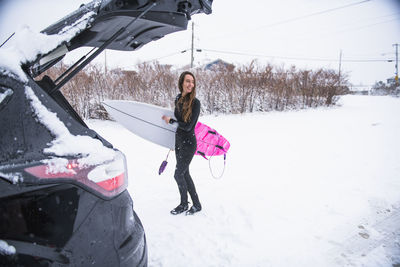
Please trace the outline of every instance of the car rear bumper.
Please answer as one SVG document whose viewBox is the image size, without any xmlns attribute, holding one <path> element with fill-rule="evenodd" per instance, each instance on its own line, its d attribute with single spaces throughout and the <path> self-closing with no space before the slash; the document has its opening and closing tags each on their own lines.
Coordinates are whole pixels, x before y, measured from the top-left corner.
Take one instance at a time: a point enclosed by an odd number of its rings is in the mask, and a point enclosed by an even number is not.
<svg viewBox="0 0 400 267">
<path fill-rule="evenodd" d="M 1 226 L 9 228 L 0 230 L 0 240 L 4 241 L 9 245 L 15 247 L 16 255 L 0 255 L 0 266 L 7 264 L 22 266 L 30 266 L 39 264 L 45 266 L 147 266 L 147 248 L 145 235 L 143 227 L 133 208 L 132 200 L 127 190 L 111 200 L 105 200 L 75 186 L 60 185 L 46 191 L 39 190 L 35 193 L 29 191 L 29 204 L 28 208 L 22 200 L 28 196 L 15 196 L 2 198 L 0 202 L 0 210 L 3 212 Z M 12 227 L 13 221 L 19 215 L 14 213 L 7 215 L 11 207 L 20 211 L 23 220 L 17 219 L 18 225 L 26 225 L 22 227 Z M 33 214 L 36 210 L 41 210 L 39 215 Z M 34 229 L 43 228 L 46 233 Z M 63 212 L 54 212 L 54 209 L 59 209 Z M 32 211 L 26 216 L 26 210 Z M 59 220 L 67 222 L 63 225 Z M 37 222 L 38 218 L 44 222 Z M 66 208 L 66 204 L 72 206 Z M 35 218 L 36 222 L 30 220 Z M 47 207 L 50 212 L 46 212 Z"/>
</svg>

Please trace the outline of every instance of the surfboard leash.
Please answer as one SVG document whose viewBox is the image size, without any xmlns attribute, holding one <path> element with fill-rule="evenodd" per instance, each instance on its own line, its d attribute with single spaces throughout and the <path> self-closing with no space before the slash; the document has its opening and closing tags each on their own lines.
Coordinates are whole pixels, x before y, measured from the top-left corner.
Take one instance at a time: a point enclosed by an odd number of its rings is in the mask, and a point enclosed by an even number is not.
<svg viewBox="0 0 400 267">
<path fill-rule="evenodd" d="M 222 178 L 223 175 L 225 170 L 226 164 L 226 155 L 227 151 L 221 146 L 219 144 L 218 146 L 221 135 L 219 134 L 218 133 L 218 138 L 217 145 L 214 145 L 210 143 L 206 142 L 202 140 L 202 142 L 209 144 L 214 146 L 214 149 L 212 155 L 207 159 L 204 152 L 198 151 L 195 152 L 197 153 L 207 160 L 208 160 L 209 163 L 209 168 L 211 175 L 214 179 L 218 179 Z M 224 155 L 224 166 L 221 175 L 219 176 L 214 175 L 211 165 L 211 159 L 214 155 L 216 153 L 216 149 L 220 149 L 225 152 Z M 215 135 L 217 135 L 217 133 L 214 129 L 214 131 L 209 131 L 207 132 Z"/>
<path fill-rule="evenodd" d="M 211 174 L 214 179 L 221 179 L 225 171 L 226 163 L 226 155 L 227 151 L 225 151 L 225 149 L 221 146 L 219 144 L 218 146 L 221 135 L 218 134 L 218 140 L 217 145 L 214 145 L 214 147 L 213 154 L 210 156 L 209 161 L 209 169 Z M 224 166 L 221 175 L 217 177 L 218 176 L 215 176 L 212 170 L 211 165 L 211 159 L 214 155 L 216 151 L 216 149 L 220 149 L 225 152 L 224 155 Z M 216 132 L 213 134 L 217 134 Z"/>
<path fill-rule="evenodd" d="M 224 165 L 223 170 L 220 176 L 216 177 L 218 176 L 215 176 L 212 170 L 211 165 L 211 158 L 214 156 L 212 155 L 210 156 L 209 161 L 209 169 L 211 174 L 214 179 L 221 179 L 224 173 L 226 165 L 226 152 L 224 155 Z"/>
<path fill-rule="evenodd" d="M 165 169 L 168 163 L 167 161 L 168 159 L 169 153 L 171 152 L 171 148 L 168 152 L 166 159 L 161 163 L 159 170 L 159 175 L 161 175 Z"/>
</svg>

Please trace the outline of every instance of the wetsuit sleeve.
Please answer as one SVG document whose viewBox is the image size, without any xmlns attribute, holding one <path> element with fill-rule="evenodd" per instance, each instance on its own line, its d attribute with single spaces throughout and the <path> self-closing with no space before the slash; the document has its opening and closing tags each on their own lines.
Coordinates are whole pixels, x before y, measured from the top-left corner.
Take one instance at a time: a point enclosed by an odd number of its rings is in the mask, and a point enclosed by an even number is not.
<svg viewBox="0 0 400 267">
<path fill-rule="evenodd" d="M 175 101 L 175 108 L 176 106 L 181 94 L 178 94 L 176 97 L 174 103 Z M 178 121 L 173 118 L 170 118 L 169 123 L 169 124 L 173 124 L 174 123 Z"/>
<path fill-rule="evenodd" d="M 197 100 L 197 98 L 194 102 L 192 110 L 192 113 L 189 122 L 180 121 L 176 121 L 178 122 L 178 128 L 179 128 L 185 131 L 190 132 L 195 126 L 195 125 L 197 122 L 200 112 L 200 101 Z"/>
</svg>

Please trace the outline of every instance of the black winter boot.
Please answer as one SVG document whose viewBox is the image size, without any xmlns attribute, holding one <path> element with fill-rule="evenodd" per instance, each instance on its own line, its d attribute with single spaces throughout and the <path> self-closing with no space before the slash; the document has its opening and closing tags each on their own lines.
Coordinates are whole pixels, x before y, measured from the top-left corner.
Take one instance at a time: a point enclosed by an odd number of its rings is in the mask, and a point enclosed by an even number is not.
<svg viewBox="0 0 400 267">
<path fill-rule="evenodd" d="M 190 209 L 190 210 L 186 212 L 186 215 L 193 215 L 193 214 L 198 212 L 201 211 L 202 207 L 201 209 L 201 205 L 197 206 L 193 205 Z"/>
<path fill-rule="evenodd" d="M 187 203 L 185 204 L 181 204 L 177 206 L 177 207 L 170 211 L 171 214 L 176 215 L 181 213 L 187 210 L 188 210 L 188 205 Z"/>
</svg>

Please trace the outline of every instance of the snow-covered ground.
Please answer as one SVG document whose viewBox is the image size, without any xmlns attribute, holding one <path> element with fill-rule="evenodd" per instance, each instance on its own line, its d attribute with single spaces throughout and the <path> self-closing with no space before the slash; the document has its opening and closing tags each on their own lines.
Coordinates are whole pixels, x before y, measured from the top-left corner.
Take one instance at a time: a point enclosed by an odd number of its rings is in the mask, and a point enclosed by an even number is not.
<svg viewBox="0 0 400 267">
<path fill-rule="evenodd" d="M 89 125 L 126 154 L 129 168 L 129 189 L 134 201 L 134 207 L 145 227 L 149 252 L 149 266 L 377 266 L 391 266 L 400 261 L 400 98 L 365 96 L 344 96 L 339 107 L 287 112 L 221 116 L 204 116 L 199 120 L 215 128 L 231 142 L 225 173 L 221 179 L 212 179 L 207 161 L 197 155 L 192 163 L 191 170 L 203 207 L 201 212 L 193 216 L 178 215 L 174 216 L 168 212 L 179 203 L 179 195 L 173 174 L 176 156 L 171 152 L 166 171 L 159 177 L 158 166 L 166 158 L 167 150 L 137 137 L 116 123 L 108 121 L 88 121 Z M 216 175 L 222 169 L 223 161 L 221 157 L 211 158 L 211 166 Z"/>
</svg>

